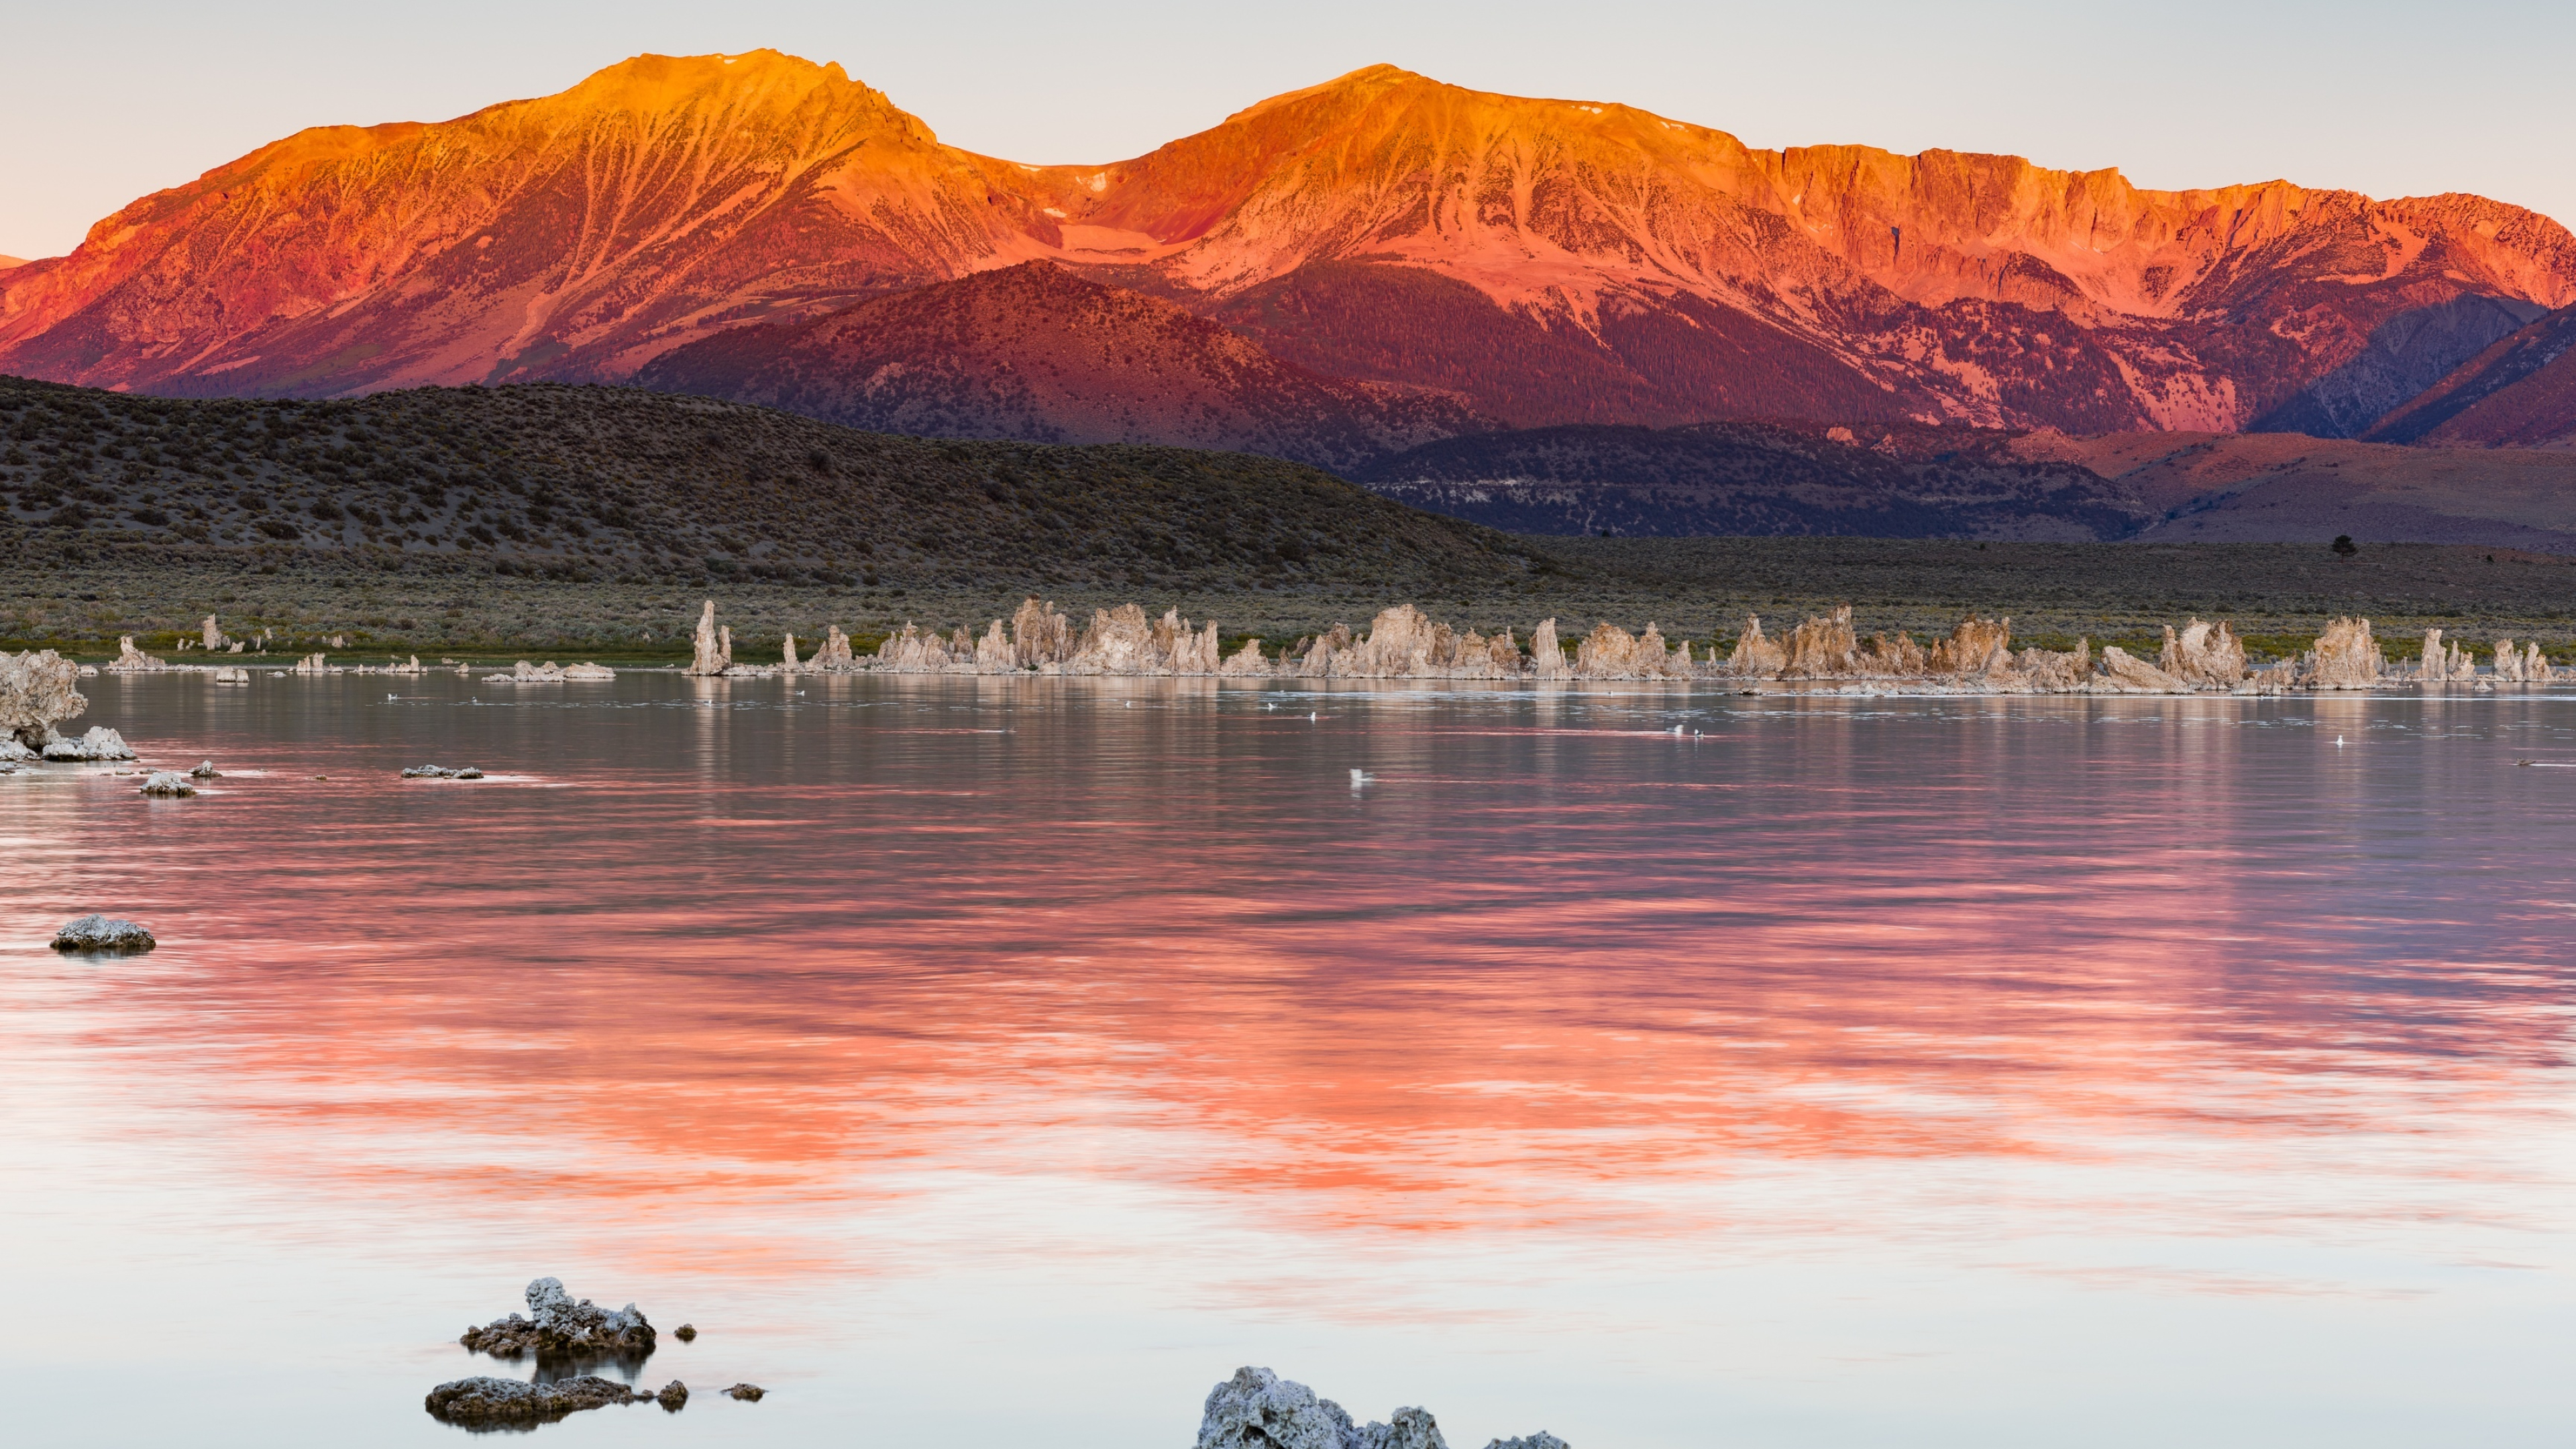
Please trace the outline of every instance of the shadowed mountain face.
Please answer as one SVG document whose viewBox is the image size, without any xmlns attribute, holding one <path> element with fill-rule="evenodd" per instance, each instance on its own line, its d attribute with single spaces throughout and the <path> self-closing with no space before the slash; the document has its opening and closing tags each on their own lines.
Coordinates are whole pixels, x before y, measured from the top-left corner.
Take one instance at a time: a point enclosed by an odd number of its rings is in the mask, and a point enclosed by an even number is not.
<svg viewBox="0 0 2576 1449">
<path fill-rule="evenodd" d="M 1862 424 L 1840 427 L 1723 423 L 1668 429 L 1571 426 L 1444 440 L 1380 462 L 1358 476 L 1365 487 L 1414 506 L 1523 534 L 1639 536 L 1858 536 L 2043 541 L 2248 542 L 2434 542 L 2576 554 L 2576 450 L 2417 448 L 2279 434 L 2140 433 L 2081 438 L 2058 433 Z"/>
<path fill-rule="evenodd" d="M 2135 494 L 2074 461 L 2016 456 L 2007 435 L 1917 428 L 1873 429 L 1866 440 L 1847 428 L 1812 430 L 1759 424 L 1723 423 L 1659 430 L 1635 427 L 1567 426 L 1437 442 L 1384 461 L 1359 476 L 1364 486 L 1406 503 L 1520 533 L 1663 537 L 1818 535 L 2091 541 L 2126 537 L 2157 517 Z"/>
<path fill-rule="evenodd" d="M 2491 447 L 2576 447 L 2576 306 L 2545 316 L 2489 347 L 2384 421 L 2369 435 L 2374 440 Z"/>
<path fill-rule="evenodd" d="M 2537 311 L 2576 303 L 2576 239 L 2548 218 L 2469 195 L 2387 201 L 2275 182 L 2182 192 L 2140 191 L 2113 172 L 2054 172 L 2014 157 L 1837 146 L 1755 151 L 1725 133 L 1608 103 L 1492 96 L 1380 65 L 1265 102 L 1141 158 L 1097 166 L 1029 167 L 959 151 L 836 67 L 759 53 L 627 60 L 554 97 L 500 104 L 450 122 L 307 130 L 107 218 L 73 254 L 0 272 L 0 371 L 173 394 L 338 395 L 419 383 L 629 379 L 662 355 L 737 325 L 818 318 L 882 295 L 1046 259 L 1237 328 L 1277 361 L 1237 354 L 1221 367 L 1275 379 L 1277 362 L 1327 376 L 1453 392 L 1505 424 L 1668 423 L 1751 414 L 2112 431 L 2280 426 L 2355 434 Z M 1126 377 L 1023 384 L 960 364 L 951 379 L 891 404 L 921 418 L 1009 416 L 1025 432 L 1093 436 Z M 1325 422 L 1323 437 L 1275 442 L 1304 401 L 1174 439 L 1245 435 L 1299 456 L 1334 457 L 1380 422 Z M 1031 323 L 1032 335 L 1090 329 L 1112 304 L 1043 291 L 1073 311 Z M 728 364 L 747 378 L 777 373 L 743 350 Z M 1140 409 L 1138 427 L 1192 411 Z"/>
<path fill-rule="evenodd" d="M 1430 439 L 1489 429 L 1494 425 L 1452 396 L 1425 390 L 1325 377 L 1275 358 L 1245 339 L 1172 303 L 1086 281 L 1041 261 L 875 299 L 809 322 L 740 328 L 665 355 L 646 365 L 636 380 L 649 388 L 751 401 L 874 431 L 1043 442 L 1152 442 L 1259 453 L 1344 469 Z"/>
</svg>

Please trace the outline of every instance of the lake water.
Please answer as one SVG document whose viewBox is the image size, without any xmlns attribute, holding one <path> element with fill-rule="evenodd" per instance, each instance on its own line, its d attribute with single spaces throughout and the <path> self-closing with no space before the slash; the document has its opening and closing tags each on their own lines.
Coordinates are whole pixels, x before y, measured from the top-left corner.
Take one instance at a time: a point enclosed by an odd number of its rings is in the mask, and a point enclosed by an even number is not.
<svg viewBox="0 0 2576 1449">
<path fill-rule="evenodd" d="M 434 1383 L 495 1368 L 453 1343 L 544 1273 L 665 1329 L 643 1381 L 689 1383 L 688 1409 L 609 1408 L 538 1429 L 548 1442 L 1186 1447 L 1208 1388 L 1243 1364 L 1268 1365 L 1371 1418 L 1426 1404 L 1457 1449 L 1546 1427 L 1581 1448 L 2562 1443 L 2576 1422 L 2576 1072 L 2576 696 L 2545 694 L 2159 700 L 1743 697 L 1687 688 L 1329 692 L 1174 681 L 847 678 L 718 682 L 629 673 L 612 684 L 518 687 L 457 678 L 92 679 L 90 712 L 163 765 L 228 771 L 198 799 L 144 801 L 133 778 L 60 768 L 0 780 L 1 1352 L 16 1444 L 462 1444 L 420 1407 Z M 144 920 L 164 944 L 137 958 L 58 958 L 50 931 L 90 909 Z M 487 769 L 477 783 L 396 780 L 423 761 Z M 714 1396 L 739 1379 L 773 1391 L 758 1405 Z"/>
</svg>

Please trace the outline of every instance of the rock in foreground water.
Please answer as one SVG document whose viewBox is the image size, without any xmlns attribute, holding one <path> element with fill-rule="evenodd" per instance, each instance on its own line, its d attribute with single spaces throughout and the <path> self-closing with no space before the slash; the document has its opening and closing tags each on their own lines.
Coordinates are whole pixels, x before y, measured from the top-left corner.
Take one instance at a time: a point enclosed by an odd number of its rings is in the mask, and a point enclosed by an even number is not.
<svg viewBox="0 0 2576 1449">
<path fill-rule="evenodd" d="M 476 767 L 451 768 L 431 764 L 405 768 L 399 773 L 404 779 L 421 778 L 478 780 L 483 778 L 483 773 Z"/>
<path fill-rule="evenodd" d="M 53 949 L 64 951 L 148 951 L 158 943 L 147 929 L 131 921 L 106 917 L 102 914 L 91 914 L 73 920 L 59 929 L 52 942 Z"/>
<path fill-rule="evenodd" d="M 1399 1408 L 1390 1422 L 1356 1425 L 1343 1407 L 1298 1383 L 1280 1378 L 1269 1369 L 1247 1366 L 1212 1390 L 1206 1401 L 1195 1449 L 1448 1449 L 1432 1413 L 1418 1407 Z M 1530 1436 L 1491 1440 L 1485 1449 L 1569 1449 L 1565 1442 L 1542 1430 Z"/>
<path fill-rule="evenodd" d="M 425 1397 L 425 1409 L 440 1420 L 463 1424 L 550 1421 L 574 1412 L 612 1405 L 651 1400 L 652 1395 L 637 1393 L 620 1384 L 594 1375 L 540 1384 L 485 1375 L 440 1384 Z"/>
<path fill-rule="evenodd" d="M 1355 1424 L 1343 1407 L 1301 1384 L 1280 1378 L 1269 1369 L 1246 1366 L 1212 1390 L 1205 1403 L 1196 1449 L 1448 1449 L 1432 1414 L 1418 1407 L 1399 1408 L 1388 1423 Z M 1539 1449 L 1540 1440 L 1532 1439 L 1526 1449 Z"/>
<path fill-rule="evenodd" d="M 604 1310 L 586 1299 L 574 1301 L 557 1278 L 547 1277 L 533 1281 L 525 1290 L 531 1316 L 514 1313 L 480 1328 L 469 1328 L 458 1340 L 466 1347 L 502 1358 L 534 1353 L 543 1356 L 641 1357 L 654 1351 L 657 1333 L 632 1302 L 620 1310 Z"/>
<path fill-rule="evenodd" d="M 46 760 L 77 762 L 113 761 L 130 761 L 137 757 L 115 729 L 99 726 L 93 727 L 78 739 L 57 737 L 43 745 L 42 755 Z"/>
<path fill-rule="evenodd" d="M 190 777 L 173 771 L 156 771 L 149 774 L 139 791 L 146 796 L 177 798 L 190 797 L 197 793 L 196 787 Z"/>
<path fill-rule="evenodd" d="M 738 1382 L 724 1391 L 728 1396 L 739 1401 L 756 1402 L 764 1398 L 766 1390 L 758 1385 Z"/>
</svg>

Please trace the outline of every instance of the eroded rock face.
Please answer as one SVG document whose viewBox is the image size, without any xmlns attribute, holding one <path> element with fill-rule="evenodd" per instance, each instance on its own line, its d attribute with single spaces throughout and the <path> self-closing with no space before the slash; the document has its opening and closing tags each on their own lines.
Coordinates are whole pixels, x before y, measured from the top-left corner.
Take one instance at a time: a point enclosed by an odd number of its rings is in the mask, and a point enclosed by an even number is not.
<svg viewBox="0 0 2576 1449">
<path fill-rule="evenodd" d="M 1776 678 L 1786 666 L 1787 652 L 1776 642 L 1765 637 L 1758 616 L 1748 616 L 1743 630 L 1725 665 L 1725 672 L 1738 678 L 1759 679 Z"/>
<path fill-rule="evenodd" d="M 2076 650 L 2053 651 L 2027 646 L 2014 657 L 2011 673 L 2019 676 L 2035 692 L 2074 692 L 2084 690 L 2093 673 L 2089 639 L 2079 639 Z"/>
<path fill-rule="evenodd" d="M 2164 643 L 2156 668 L 2197 687 L 2232 689 L 2246 678 L 2247 670 L 2244 648 L 2226 622 L 2211 625 L 2194 617 L 2178 635 L 2169 625 L 2163 628 Z"/>
<path fill-rule="evenodd" d="M 907 620 L 900 631 L 887 637 L 880 646 L 875 658 L 878 669 L 896 672 L 941 672 L 953 662 L 945 640 L 935 633 L 922 630 Z"/>
<path fill-rule="evenodd" d="M 531 1313 L 524 1317 L 517 1312 L 479 1328 L 468 1328 L 459 1340 L 465 1347 L 504 1358 L 531 1354 L 550 1356 L 640 1357 L 654 1351 L 656 1332 L 633 1303 L 612 1312 L 585 1300 L 574 1301 L 557 1278 L 545 1277 L 531 1282 L 524 1293 Z"/>
<path fill-rule="evenodd" d="M 2093 688 L 2104 691 L 2165 694 L 2192 692 L 2194 686 L 2191 682 L 2131 656 L 2116 645 L 2103 647 L 2099 671 L 2093 681 Z"/>
<path fill-rule="evenodd" d="M 714 676 L 723 674 L 731 663 L 728 631 L 720 631 L 716 621 L 715 606 L 711 599 L 704 602 L 701 620 L 694 635 L 693 660 L 686 673 L 695 676 Z"/>
<path fill-rule="evenodd" d="M 1055 609 L 1052 603 L 1031 597 L 1025 600 L 1011 620 L 1013 660 L 1016 667 L 1035 668 L 1063 664 L 1073 657 L 1075 642 L 1071 620 Z"/>
<path fill-rule="evenodd" d="M 52 737 L 52 726 L 59 721 L 75 717 L 87 708 L 87 700 L 77 690 L 78 667 L 49 649 L 18 654 L 0 653 L 0 736 L 12 737 L 31 750 L 41 750 Z"/>
<path fill-rule="evenodd" d="M 1641 636 L 1630 637 L 1626 631 L 1605 621 L 1599 623 L 1578 645 L 1572 672 L 1576 678 L 1611 679 L 1687 678 L 1693 673 L 1687 641 L 1668 651 L 1656 624 L 1650 621 Z"/>
<path fill-rule="evenodd" d="M 2545 683 L 2552 679 L 2554 671 L 2537 643 L 2530 643 L 2518 649 L 2511 638 L 2498 639 L 2493 658 L 2493 673 L 2497 682 L 2528 683 Z"/>
<path fill-rule="evenodd" d="M 1356 637 L 1342 625 L 1315 640 L 1297 662 L 1296 672 L 1307 677 L 1363 679 L 1511 679 L 1525 672 L 1517 646 L 1507 631 L 1490 639 L 1471 629 L 1461 633 L 1445 622 L 1435 622 L 1408 604 L 1379 612 L 1365 637 Z"/>
<path fill-rule="evenodd" d="M 102 914 L 90 914 L 70 921 L 59 929 L 51 943 L 57 951 L 108 952 L 149 951 L 158 944 L 148 929 L 131 921 L 106 917 Z"/>
<path fill-rule="evenodd" d="M 217 624 L 216 616 L 210 613 L 203 621 L 201 628 L 202 647 L 209 653 L 230 648 L 237 652 L 239 646 L 222 633 Z"/>
<path fill-rule="evenodd" d="M 653 1399 L 608 1379 L 590 1375 L 539 1384 L 484 1375 L 440 1384 L 425 1398 L 425 1409 L 439 1420 L 461 1424 L 552 1421 L 574 1412 Z"/>
<path fill-rule="evenodd" d="M 2300 681 L 2310 688 L 2321 690 L 2365 689 L 2376 685 L 2385 671 L 2385 659 L 2366 619 L 2346 617 L 2333 620 L 2306 655 Z"/>
<path fill-rule="evenodd" d="M 1532 678 L 1562 680 L 1572 677 L 1572 664 L 1565 658 L 1556 629 L 1556 621 L 1551 618 L 1540 622 L 1534 629 L 1530 647 L 1530 673 Z"/>
<path fill-rule="evenodd" d="M 846 669 L 852 666 L 854 662 L 848 636 L 837 626 L 829 626 L 824 644 L 809 662 L 809 667 L 818 670 Z"/>
</svg>

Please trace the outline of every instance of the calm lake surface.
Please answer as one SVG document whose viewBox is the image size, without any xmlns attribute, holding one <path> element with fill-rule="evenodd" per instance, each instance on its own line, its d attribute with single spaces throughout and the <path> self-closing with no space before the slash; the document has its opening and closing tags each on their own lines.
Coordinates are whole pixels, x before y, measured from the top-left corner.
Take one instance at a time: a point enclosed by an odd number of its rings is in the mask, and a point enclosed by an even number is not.
<svg viewBox="0 0 2576 1449">
<path fill-rule="evenodd" d="M 420 1408 L 434 1383 L 499 1367 L 453 1343 L 546 1273 L 611 1306 L 635 1300 L 666 1334 L 641 1379 L 691 1385 L 686 1411 L 612 1407 L 537 1429 L 548 1442 L 1186 1447 L 1208 1388 L 1244 1363 L 1269 1366 L 1371 1418 L 1425 1404 L 1456 1449 L 1548 1428 L 1580 1448 L 2561 1444 L 2576 1424 L 2576 1071 L 2576 696 L 2514 693 L 2256 701 L 1743 697 L 1682 688 L 1342 692 L 1170 682 L 845 678 L 724 682 L 632 673 L 609 684 L 520 687 L 456 678 L 91 679 L 89 713 L 167 768 L 211 757 L 228 775 L 195 800 L 144 801 L 129 778 L 59 767 L 0 780 L 0 1279 L 10 1441 L 26 1444 L 463 1444 Z M 58 958 L 51 930 L 91 909 L 141 919 L 164 943 L 140 958 Z M 481 783 L 398 781 L 421 762 L 481 766 Z"/>
</svg>

